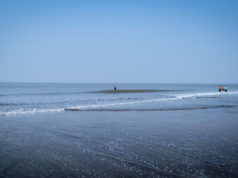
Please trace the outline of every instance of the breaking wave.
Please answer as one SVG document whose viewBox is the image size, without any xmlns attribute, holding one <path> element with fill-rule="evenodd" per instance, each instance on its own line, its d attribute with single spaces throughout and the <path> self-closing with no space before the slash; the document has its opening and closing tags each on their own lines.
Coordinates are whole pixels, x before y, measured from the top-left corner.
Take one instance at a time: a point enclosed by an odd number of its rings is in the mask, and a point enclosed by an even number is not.
<svg viewBox="0 0 238 178">
<path fill-rule="evenodd" d="M 139 104 L 156 102 L 169 101 L 194 98 L 196 99 L 202 97 L 202 98 L 207 97 L 207 98 L 212 97 L 219 97 L 231 95 L 238 95 L 238 91 L 234 91 L 232 92 L 223 93 L 215 92 L 208 92 L 180 94 L 174 94 L 166 95 L 169 97 L 165 98 L 132 98 L 128 98 L 128 100 L 133 100 L 131 101 L 122 100 L 125 102 L 118 102 L 99 104 L 87 104 L 70 107 L 65 107 L 50 109 L 41 109 L 37 108 L 31 109 L 17 109 L 10 111 L 0 111 L 0 116 L 5 116 L 23 114 L 45 113 L 48 112 L 61 112 L 66 110 L 77 111 L 75 110 L 96 111 L 103 111 L 102 107 L 108 109 L 103 109 L 106 110 L 111 111 L 114 109 L 109 109 L 106 107 L 109 107 Z M 169 110 L 179 110 L 198 109 L 221 108 L 224 107 L 233 107 L 235 106 L 225 105 L 219 105 L 217 106 L 207 106 L 195 108 L 167 108 L 168 111 Z M 143 109 L 145 110 L 151 111 L 155 111 L 166 110 L 166 109 L 162 108 L 159 108 L 155 109 Z M 134 110 L 131 108 L 127 108 L 123 110 L 122 109 L 117 111 L 123 111 Z M 144 110 L 142 109 L 133 109 L 136 111 L 142 111 Z M 117 98 L 111 98 L 112 101 L 117 101 Z M 103 101 L 110 101 L 110 97 L 109 100 L 105 99 L 100 99 Z M 123 98 L 118 98 L 121 99 Z M 100 100 L 99 98 L 98 101 Z"/>
<path fill-rule="evenodd" d="M 65 110 L 74 109 L 79 109 L 96 108 L 106 107 L 115 106 L 128 105 L 139 104 L 155 102 L 166 101 L 170 101 L 184 99 L 195 98 L 204 97 L 219 96 L 234 95 L 238 94 L 238 91 L 234 92 L 224 93 L 214 92 L 200 93 L 196 93 L 182 94 L 172 95 L 168 98 L 159 98 L 147 99 L 138 101 L 114 103 L 102 104 L 84 105 L 75 107 L 67 108 L 65 108 Z"/>
<path fill-rule="evenodd" d="M 232 92 L 223 93 L 219 92 L 207 92 L 195 93 L 181 94 L 175 95 L 176 98 L 181 99 L 192 98 L 207 97 L 207 98 L 216 96 L 220 96 L 233 95 L 238 95 L 238 91 L 234 91 Z"/>
<path fill-rule="evenodd" d="M 62 108 L 58 108 L 60 109 L 35 109 L 27 110 L 19 109 L 11 111 L 4 112 L 0 112 L 0 116 L 5 116 L 14 115 L 29 114 L 40 113 L 53 112 L 57 112 L 64 111 L 64 109 Z"/>
</svg>

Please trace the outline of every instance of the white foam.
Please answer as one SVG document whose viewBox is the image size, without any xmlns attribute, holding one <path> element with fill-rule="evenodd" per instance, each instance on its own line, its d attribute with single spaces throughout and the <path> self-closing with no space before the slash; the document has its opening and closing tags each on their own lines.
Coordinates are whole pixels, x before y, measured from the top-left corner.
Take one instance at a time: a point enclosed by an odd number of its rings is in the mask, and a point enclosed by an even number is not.
<svg viewBox="0 0 238 178">
<path fill-rule="evenodd" d="M 164 101 L 175 100 L 178 98 L 157 98 L 155 99 L 149 99 L 137 101 L 129 102 L 122 102 L 112 103 L 100 104 L 86 105 L 82 105 L 74 107 L 66 108 L 69 109 L 81 109 L 94 108 L 107 107 L 114 106 L 129 105 L 137 104 L 148 103 L 155 102 Z"/>
<path fill-rule="evenodd" d="M 206 97 L 213 96 L 220 96 L 233 95 L 237 95 L 238 93 L 238 91 L 235 91 L 231 92 L 209 92 L 193 93 L 181 94 L 175 95 L 171 95 L 174 96 L 179 99 L 193 98 L 196 97 L 204 97 L 208 96 Z"/>
<path fill-rule="evenodd" d="M 80 109 L 97 108 L 106 107 L 115 106 L 128 105 L 139 104 L 155 102 L 165 101 L 169 101 L 176 100 L 192 98 L 201 97 L 212 96 L 216 96 L 221 95 L 219 96 L 228 95 L 233 95 L 238 94 L 238 91 L 234 91 L 234 92 L 225 93 L 217 92 L 211 92 L 193 93 L 183 94 L 171 95 L 171 98 L 161 98 L 149 99 L 137 101 L 130 102 L 126 102 L 102 104 L 86 105 L 82 105 L 74 107 L 66 108 L 69 109 Z"/>
<path fill-rule="evenodd" d="M 181 94 L 177 94 L 169 95 L 172 97 L 168 98 L 160 98 L 146 99 L 128 102 L 117 102 L 113 103 L 99 104 L 83 105 L 67 108 L 65 109 L 82 109 L 108 107 L 115 106 L 130 105 L 139 104 L 156 102 L 167 101 L 179 100 L 184 99 L 200 97 L 219 96 L 234 95 L 238 95 L 238 91 L 234 91 L 232 92 L 208 92 L 193 93 Z M 31 114 L 38 113 L 55 112 L 59 112 L 64 111 L 64 108 L 58 108 L 54 109 L 37 109 L 25 110 L 21 109 L 10 111 L 4 112 L 0 112 L 0 116 L 5 116 L 23 114 Z"/>
<path fill-rule="evenodd" d="M 7 116 L 11 115 L 26 114 L 31 114 L 38 113 L 53 112 L 57 112 L 64 111 L 64 109 L 62 108 L 58 108 L 60 109 L 37 109 L 27 110 L 19 109 L 11 111 L 4 112 L 0 112 L 0 116 Z"/>
</svg>

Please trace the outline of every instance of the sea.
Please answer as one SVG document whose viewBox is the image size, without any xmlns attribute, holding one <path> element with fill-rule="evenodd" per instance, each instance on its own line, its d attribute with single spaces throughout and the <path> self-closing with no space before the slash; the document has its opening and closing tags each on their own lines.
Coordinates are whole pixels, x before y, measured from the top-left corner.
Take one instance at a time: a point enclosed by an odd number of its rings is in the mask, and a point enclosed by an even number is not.
<svg viewBox="0 0 238 178">
<path fill-rule="evenodd" d="M 228 92 L 218 92 L 218 84 L 173 84 L 93 83 L 0 83 L 0 177 L 238 177 L 238 84 L 227 84 Z"/>
<path fill-rule="evenodd" d="M 0 83 L 0 116 L 4 116 L 28 114 L 32 114 L 52 112 L 66 112 L 65 109 L 77 109 L 83 111 L 89 111 L 92 109 L 96 109 L 101 111 L 105 111 L 109 109 L 121 111 L 134 110 L 180 110 L 199 109 L 220 108 L 235 109 L 237 105 L 238 85 L 228 85 L 228 92 L 218 92 L 218 85 L 198 85 L 164 84 L 93 84 L 77 84 L 45 83 Z M 117 92 L 113 92 L 115 86 L 117 86 Z"/>
</svg>

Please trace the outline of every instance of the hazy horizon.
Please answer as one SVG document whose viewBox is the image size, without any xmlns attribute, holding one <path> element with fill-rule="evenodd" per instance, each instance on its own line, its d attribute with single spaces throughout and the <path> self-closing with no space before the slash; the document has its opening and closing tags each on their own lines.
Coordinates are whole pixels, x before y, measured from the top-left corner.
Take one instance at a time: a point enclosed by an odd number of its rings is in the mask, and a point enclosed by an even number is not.
<svg viewBox="0 0 238 178">
<path fill-rule="evenodd" d="M 142 84 L 162 85 L 238 85 L 238 83 L 170 83 L 148 82 L 117 82 L 63 82 L 65 81 L 59 82 L 22 82 L 20 81 L 16 82 L 12 81 L 8 82 L 1 82 L 0 80 L 0 84 L 5 84 L 3 83 L 10 84 L 42 84 L 110 84 L 114 85 L 127 84 Z"/>
<path fill-rule="evenodd" d="M 84 1 L 30 1 L 26 0 L 20 1 L 0 1 L 0 82 L 75 83 L 131 83 L 192 84 L 237 84 L 238 69 L 238 1 L 233 0 L 229 1 L 153 1 L 94 1 L 90 2 Z"/>
</svg>

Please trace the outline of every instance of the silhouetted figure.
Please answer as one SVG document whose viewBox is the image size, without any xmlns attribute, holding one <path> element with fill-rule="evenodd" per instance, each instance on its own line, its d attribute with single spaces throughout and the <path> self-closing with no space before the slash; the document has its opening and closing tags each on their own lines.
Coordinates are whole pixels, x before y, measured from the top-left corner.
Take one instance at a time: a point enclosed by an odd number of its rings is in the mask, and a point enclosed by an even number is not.
<svg viewBox="0 0 238 178">
<path fill-rule="evenodd" d="M 115 92 L 117 89 L 117 87 L 115 85 L 114 88 Z"/>
</svg>

